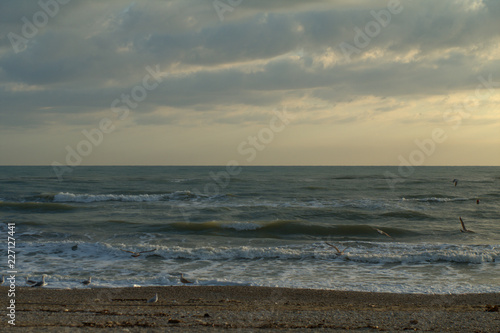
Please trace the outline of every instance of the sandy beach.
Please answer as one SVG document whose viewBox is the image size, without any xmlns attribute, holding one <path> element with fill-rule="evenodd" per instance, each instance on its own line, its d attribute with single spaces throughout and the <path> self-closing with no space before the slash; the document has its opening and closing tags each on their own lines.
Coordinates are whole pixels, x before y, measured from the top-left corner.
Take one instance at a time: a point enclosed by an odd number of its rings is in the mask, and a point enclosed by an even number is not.
<svg viewBox="0 0 500 333">
<path fill-rule="evenodd" d="M 16 291 L 15 326 L 9 325 L 7 316 L 3 316 L 0 330 L 41 331 L 67 331 L 75 332 L 102 329 L 113 332 L 161 332 L 167 329 L 172 332 L 201 332 L 219 330 L 246 332 L 262 331 L 290 331 L 299 332 L 317 329 L 332 331 L 358 330 L 363 332 L 390 331 L 473 332 L 500 332 L 499 294 L 431 295 L 352 292 L 321 290 L 235 286 L 172 286 L 174 287 L 102 288 L 74 289 L 70 290 L 18 287 Z M 7 287 L 1 287 L 1 296 L 4 312 L 9 300 Z M 154 303 L 146 303 L 156 292 L 159 299 Z"/>
</svg>

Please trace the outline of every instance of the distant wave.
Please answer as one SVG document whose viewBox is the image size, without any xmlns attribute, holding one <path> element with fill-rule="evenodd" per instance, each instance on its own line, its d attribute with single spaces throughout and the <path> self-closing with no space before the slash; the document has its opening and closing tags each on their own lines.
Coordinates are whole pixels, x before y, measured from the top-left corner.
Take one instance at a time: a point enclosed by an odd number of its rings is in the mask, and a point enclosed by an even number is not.
<svg viewBox="0 0 500 333">
<path fill-rule="evenodd" d="M 197 195 L 188 191 L 178 191 L 173 193 L 163 194 L 77 194 L 66 192 L 61 192 L 52 196 L 52 202 L 74 202 L 81 203 L 100 202 L 111 201 L 134 202 L 153 202 L 169 200 L 187 200 L 197 198 Z"/>
<path fill-rule="evenodd" d="M 398 201 L 391 201 L 384 199 L 371 199 L 367 198 L 351 199 L 309 200 L 279 200 L 251 198 L 252 199 L 241 198 L 236 195 L 229 193 L 213 195 L 211 196 L 186 190 L 167 193 L 107 193 L 101 194 L 79 193 L 64 192 L 54 193 L 44 193 L 23 199 L 23 201 L 48 202 L 59 203 L 85 203 L 114 201 L 123 202 L 149 202 L 172 201 L 196 201 L 203 202 L 210 207 L 216 207 L 222 205 L 226 207 L 240 207 L 301 208 L 351 208 L 356 209 L 379 210 L 390 209 Z"/>
<path fill-rule="evenodd" d="M 329 188 L 322 186 L 305 186 L 301 188 L 303 189 L 312 191 L 321 190 L 326 190 Z"/>
<path fill-rule="evenodd" d="M 359 179 L 364 180 L 362 179 L 371 180 L 378 180 L 382 179 L 384 180 L 388 178 L 384 175 L 379 174 L 367 175 L 358 175 L 352 174 L 354 175 L 345 175 L 335 176 L 329 177 L 329 179 L 336 180 L 355 180 Z"/>
<path fill-rule="evenodd" d="M 37 202 L 6 202 L 0 201 L 0 210 L 5 210 L 28 211 L 38 211 L 49 212 L 66 211 L 76 209 L 76 207 L 70 205 L 64 204 L 55 203 Z"/>
<path fill-rule="evenodd" d="M 400 199 L 403 201 L 410 201 L 427 202 L 432 203 L 436 202 L 438 203 L 445 202 L 466 201 L 470 200 L 472 199 L 464 198 L 455 198 L 445 197 L 436 196 L 432 197 L 404 197 Z"/>
<path fill-rule="evenodd" d="M 204 234 L 220 235 L 223 234 L 236 237 L 246 236 L 272 238 L 280 238 L 297 235 L 304 237 L 344 237 L 377 238 L 380 236 L 374 228 L 368 225 L 330 225 L 298 221 L 276 220 L 277 221 L 259 222 L 235 222 L 221 221 L 199 222 L 178 222 L 165 225 L 164 228 L 177 232 L 186 232 L 190 233 L 194 232 Z M 418 233 L 408 230 L 400 228 L 384 228 L 385 231 L 396 237 L 406 237 L 419 235 Z"/>
<path fill-rule="evenodd" d="M 401 211 L 393 211 L 380 214 L 380 216 L 385 217 L 390 217 L 408 219 L 433 219 L 433 217 L 432 216 L 422 212 L 410 210 L 405 210 Z"/>
</svg>

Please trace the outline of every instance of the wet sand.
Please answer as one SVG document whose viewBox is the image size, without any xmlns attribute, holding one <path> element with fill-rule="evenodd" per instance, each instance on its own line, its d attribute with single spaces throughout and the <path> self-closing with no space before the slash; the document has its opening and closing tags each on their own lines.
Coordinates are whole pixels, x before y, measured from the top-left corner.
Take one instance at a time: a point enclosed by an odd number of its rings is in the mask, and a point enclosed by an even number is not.
<svg viewBox="0 0 500 333">
<path fill-rule="evenodd" d="M 24 332 L 52 331 L 83 332 L 101 329 L 112 332 L 187 332 L 204 332 L 223 331 L 254 332 L 278 331 L 309 332 L 313 329 L 325 331 L 359 331 L 364 332 L 393 331 L 470 332 L 500 332 L 500 294 L 432 295 L 376 293 L 258 287 L 235 286 L 175 286 L 169 287 L 113 288 L 92 288 L 65 290 L 57 289 L 16 287 L 16 326 L 11 326 L 5 313 L 9 300 L 7 287 L 0 287 L 3 312 L 0 331 L 17 330 Z M 158 292 L 159 301 L 155 303 L 146 302 Z"/>
</svg>

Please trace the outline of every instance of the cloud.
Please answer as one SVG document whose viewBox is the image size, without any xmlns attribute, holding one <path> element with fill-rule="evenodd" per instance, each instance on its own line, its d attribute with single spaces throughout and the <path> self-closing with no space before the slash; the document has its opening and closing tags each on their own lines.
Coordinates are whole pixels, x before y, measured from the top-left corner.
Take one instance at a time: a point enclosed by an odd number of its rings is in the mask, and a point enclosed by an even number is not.
<svg viewBox="0 0 500 333">
<path fill-rule="evenodd" d="M 0 96 L 3 105 L 0 111 L 0 127 L 33 128 L 91 126 L 104 114 L 111 113 L 111 103 L 141 83 L 148 66 L 159 66 L 165 74 L 162 81 L 133 112 L 133 123 L 145 127 L 165 124 L 202 125 L 266 123 L 265 113 L 279 105 L 300 106 L 293 111 L 303 123 L 318 124 L 327 119 L 340 123 L 351 124 L 397 112 L 406 113 L 409 104 L 439 96 L 455 96 L 473 92 L 478 84 L 478 77 L 498 73 L 500 68 L 500 4 L 495 0 L 441 1 L 401 1 L 401 12 L 391 15 L 385 26 L 376 20 L 387 13 L 389 1 L 301 1 L 295 0 L 243 1 L 220 19 L 211 1 L 181 0 L 122 1 L 118 0 L 72 2 L 58 7 L 58 13 L 47 22 L 29 42 L 25 50 L 16 53 L 9 40 L 8 33 L 21 34 L 26 20 L 33 21 L 33 15 L 42 10 L 38 2 L 25 0 L 7 0 L 0 3 Z M 358 50 L 347 57 L 340 46 L 347 43 Z M 368 36 L 370 23 L 372 28 L 378 24 L 380 30 L 373 36 Z M 376 103 L 371 108 L 363 102 L 367 100 Z M 356 45 L 362 39 L 363 47 Z"/>
</svg>

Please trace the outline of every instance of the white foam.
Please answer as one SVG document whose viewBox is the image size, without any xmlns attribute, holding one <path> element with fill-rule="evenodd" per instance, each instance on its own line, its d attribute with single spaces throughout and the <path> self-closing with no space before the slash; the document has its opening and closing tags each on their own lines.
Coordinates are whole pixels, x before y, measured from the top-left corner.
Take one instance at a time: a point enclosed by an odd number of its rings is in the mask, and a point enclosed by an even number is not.
<svg viewBox="0 0 500 333">
<path fill-rule="evenodd" d="M 500 245 L 407 244 L 364 242 L 344 242 L 336 245 L 349 248 L 343 256 L 338 256 L 324 242 L 276 246 L 232 245 L 178 246 L 145 244 L 132 246 L 120 243 L 115 244 L 79 242 L 76 252 L 71 249 L 75 242 L 64 241 L 60 242 L 21 242 L 19 251 L 25 253 L 19 260 L 19 270 L 33 278 L 48 274 L 48 288 L 82 288 L 81 281 L 92 275 L 91 288 L 162 285 L 179 285 L 178 272 L 183 272 L 198 285 L 248 285 L 347 290 L 394 292 L 399 293 L 441 293 L 500 292 L 500 266 L 493 259 L 500 257 Z M 121 250 L 145 251 L 154 248 L 158 249 L 135 258 Z"/>
<path fill-rule="evenodd" d="M 427 202 L 446 202 L 465 201 L 470 200 L 472 199 L 464 198 L 440 198 L 436 197 L 420 198 L 404 198 L 404 197 L 400 200 L 404 201 L 408 201 Z"/>
<path fill-rule="evenodd" d="M 56 202 L 76 202 L 83 203 L 100 202 L 111 201 L 134 202 L 155 202 L 165 200 L 180 200 L 197 196 L 188 191 L 178 191 L 173 193 L 163 194 L 139 194 L 135 195 L 121 194 L 77 194 L 66 192 L 61 192 L 55 195 L 53 201 Z"/>
</svg>

